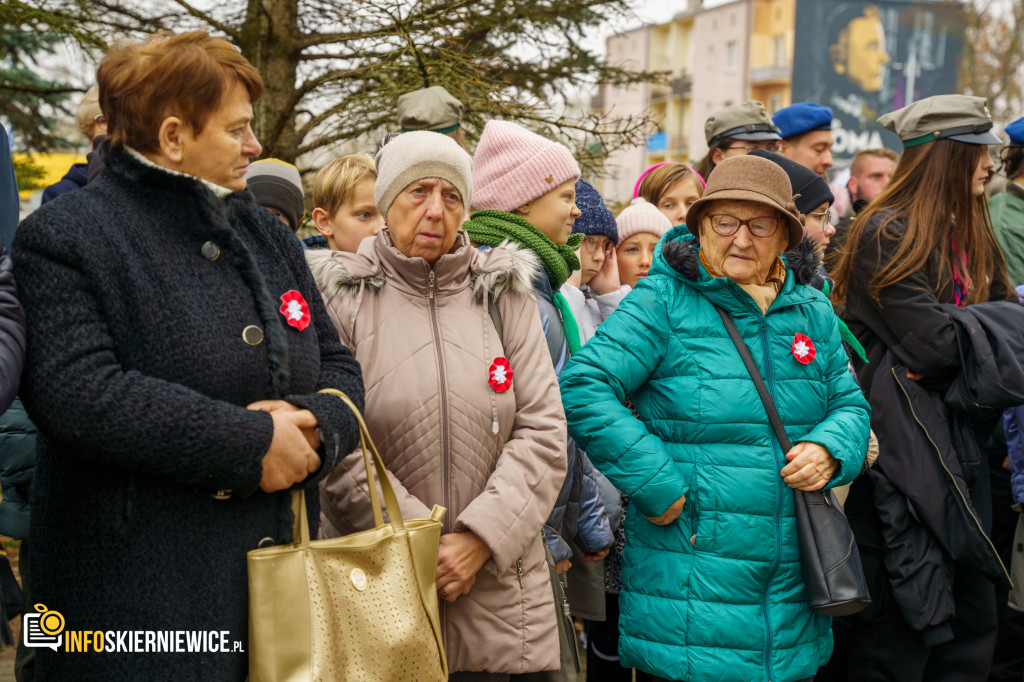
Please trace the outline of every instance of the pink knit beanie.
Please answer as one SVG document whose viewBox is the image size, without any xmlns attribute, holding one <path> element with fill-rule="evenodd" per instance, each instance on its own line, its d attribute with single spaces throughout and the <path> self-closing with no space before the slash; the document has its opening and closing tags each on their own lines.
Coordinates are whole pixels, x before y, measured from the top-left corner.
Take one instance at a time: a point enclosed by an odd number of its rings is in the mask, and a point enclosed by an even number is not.
<svg viewBox="0 0 1024 682">
<path fill-rule="evenodd" d="M 509 212 L 516 208 L 536 199 L 569 180 L 574 181 L 580 177 L 580 169 L 571 152 L 564 146 L 534 133 L 515 123 L 492 119 L 486 124 L 473 157 L 473 207 L 477 210 L 497 210 Z"/>
<path fill-rule="evenodd" d="M 661 211 L 641 197 L 633 199 L 628 207 L 621 212 L 616 220 L 619 236 L 616 246 L 620 245 L 628 238 L 638 233 L 652 233 L 660 238 L 673 227 L 671 221 Z"/>
</svg>

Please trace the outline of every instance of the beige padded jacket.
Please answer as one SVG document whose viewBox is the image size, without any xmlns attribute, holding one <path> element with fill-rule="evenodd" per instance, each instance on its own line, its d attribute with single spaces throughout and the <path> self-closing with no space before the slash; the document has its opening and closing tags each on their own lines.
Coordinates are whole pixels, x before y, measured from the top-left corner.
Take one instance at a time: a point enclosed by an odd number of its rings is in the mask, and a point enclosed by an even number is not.
<svg viewBox="0 0 1024 682">
<path fill-rule="evenodd" d="M 450 671 L 531 672 L 558 668 L 560 662 L 555 607 L 540 533 L 566 474 L 566 421 L 530 281 L 538 265 L 532 252 L 513 246 L 478 252 L 460 229 L 454 248 L 431 268 L 422 258 L 407 258 L 394 247 L 387 229 L 373 239 L 364 240 L 357 254 L 319 250 L 307 250 L 307 259 L 341 339 L 361 363 L 366 391 L 366 418 L 372 435 L 391 474 L 406 518 L 427 518 L 434 503 L 448 508 L 443 533 L 471 530 L 485 542 L 494 555 L 481 570 L 470 593 L 440 607 Z M 321 537 L 331 537 L 373 527 L 361 451 L 347 457 L 321 486 Z M 507 357 L 513 372 L 512 388 L 499 394 L 488 383 L 490 364 L 499 356 Z M 489 299 L 495 299 L 503 330 L 500 336 L 489 311 Z"/>
</svg>

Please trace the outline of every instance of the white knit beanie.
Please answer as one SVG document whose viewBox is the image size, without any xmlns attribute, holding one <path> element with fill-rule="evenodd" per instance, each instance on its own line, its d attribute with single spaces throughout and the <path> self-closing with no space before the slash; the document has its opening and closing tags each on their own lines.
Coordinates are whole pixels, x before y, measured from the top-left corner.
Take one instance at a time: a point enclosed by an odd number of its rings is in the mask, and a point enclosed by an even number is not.
<svg viewBox="0 0 1024 682">
<path fill-rule="evenodd" d="M 628 238 L 638 233 L 650 233 L 660 237 L 670 230 L 673 226 L 670 220 L 661 211 L 641 197 L 637 197 L 620 213 L 616 220 L 619 238 L 616 246 L 620 245 Z"/>
<path fill-rule="evenodd" d="M 536 134 L 515 123 L 491 119 L 485 126 L 473 158 L 473 183 L 476 193 L 473 205 L 476 210 L 498 210 L 508 212 L 538 198 L 567 181 L 580 179 L 580 169 L 571 152 L 565 146 Z"/>
<path fill-rule="evenodd" d="M 395 137 L 381 148 L 376 155 L 377 177 L 374 189 L 375 206 L 385 218 L 388 210 L 400 192 L 413 182 L 425 178 L 438 178 L 449 182 L 457 188 L 467 209 L 472 203 L 472 160 L 468 153 L 451 138 L 431 131 L 411 131 Z"/>
</svg>

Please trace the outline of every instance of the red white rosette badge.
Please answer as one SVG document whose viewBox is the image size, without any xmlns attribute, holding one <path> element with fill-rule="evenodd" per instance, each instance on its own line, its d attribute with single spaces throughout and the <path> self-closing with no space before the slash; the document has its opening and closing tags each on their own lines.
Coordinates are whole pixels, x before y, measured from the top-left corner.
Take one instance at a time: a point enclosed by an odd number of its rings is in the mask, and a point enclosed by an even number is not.
<svg viewBox="0 0 1024 682">
<path fill-rule="evenodd" d="M 290 290 L 281 296 L 282 305 L 279 310 L 286 319 L 287 324 L 296 328 L 301 332 L 310 324 L 311 318 L 308 305 L 306 301 L 300 292 L 295 290 Z"/>
<path fill-rule="evenodd" d="M 804 364 L 808 364 L 812 362 L 816 353 L 815 347 L 811 339 L 805 335 L 800 333 L 796 333 L 792 343 L 792 353 L 796 360 Z"/>
<path fill-rule="evenodd" d="M 513 371 L 507 358 L 503 357 L 496 357 L 492 363 L 488 371 L 488 383 L 498 393 L 505 392 L 511 387 L 512 383 Z"/>
</svg>

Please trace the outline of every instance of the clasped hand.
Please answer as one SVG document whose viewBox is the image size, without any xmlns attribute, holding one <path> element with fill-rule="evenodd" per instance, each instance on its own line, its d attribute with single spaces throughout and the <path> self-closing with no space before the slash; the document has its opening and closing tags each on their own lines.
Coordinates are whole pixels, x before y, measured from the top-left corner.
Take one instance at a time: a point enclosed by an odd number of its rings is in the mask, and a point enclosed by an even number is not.
<svg viewBox="0 0 1024 682">
<path fill-rule="evenodd" d="M 442 535 L 440 539 L 436 585 L 439 596 L 446 601 L 453 602 L 461 595 L 468 594 L 475 583 L 476 575 L 492 555 L 491 549 L 473 532 L 459 532 Z"/>
<path fill-rule="evenodd" d="M 839 463 L 824 447 L 819 444 L 811 442 L 799 442 L 785 455 L 789 462 L 781 471 L 781 475 L 788 486 L 795 489 L 808 492 L 822 489 L 828 482 L 839 468 Z"/>
<path fill-rule="evenodd" d="M 262 460 L 262 474 L 259 487 L 267 493 L 286 489 L 302 481 L 319 469 L 321 461 L 316 449 L 320 446 L 317 432 L 318 420 L 311 412 L 281 400 L 263 400 L 248 405 L 246 409 L 266 411 L 271 415 L 274 427 L 271 445 Z"/>
</svg>

